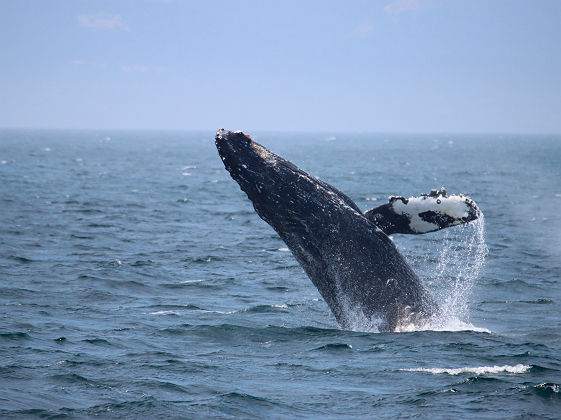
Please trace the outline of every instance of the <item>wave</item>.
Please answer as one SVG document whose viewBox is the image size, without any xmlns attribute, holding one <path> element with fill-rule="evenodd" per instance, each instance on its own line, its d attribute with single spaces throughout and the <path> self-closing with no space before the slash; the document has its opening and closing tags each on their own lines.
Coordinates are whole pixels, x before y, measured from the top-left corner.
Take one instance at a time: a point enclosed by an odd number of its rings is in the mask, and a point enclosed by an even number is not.
<svg viewBox="0 0 561 420">
<path fill-rule="evenodd" d="M 156 311 L 147 313 L 150 315 L 174 315 L 179 316 L 180 314 L 180 312 L 171 310 L 163 310 L 159 311 Z"/>
<path fill-rule="evenodd" d="M 318 351 L 337 351 L 352 350 L 352 345 L 344 343 L 328 343 L 313 350 Z"/>
<path fill-rule="evenodd" d="M 559 384 L 551 383 L 541 383 L 539 384 L 534 386 L 533 389 L 537 394 L 542 396 L 551 398 L 552 397 L 557 397 L 561 395 L 561 387 Z"/>
<path fill-rule="evenodd" d="M 491 330 L 484 328 L 475 326 L 469 322 L 465 322 L 457 318 L 447 316 L 443 318 L 436 316 L 424 325 L 408 324 L 401 324 L 396 328 L 395 332 L 405 332 L 426 331 L 449 332 L 471 331 L 492 334 Z"/>
<path fill-rule="evenodd" d="M 10 258 L 20 263 L 26 264 L 35 262 L 35 261 L 29 258 L 18 256 L 11 255 Z"/>
<path fill-rule="evenodd" d="M 148 312 L 143 312 L 143 314 L 154 315 L 175 315 L 179 316 L 186 311 L 200 311 L 211 312 L 204 309 L 198 306 L 190 304 L 185 305 L 152 305 L 151 308 L 158 309 Z"/>
<path fill-rule="evenodd" d="M 10 332 L 0 333 L 0 339 L 9 340 L 24 340 L 29 339 L 32 337 L 30 335 L 24 332 L 21 332 L 17 331 L 15 332 Z"/>
<path fill-rule="evenodd" d="M 250 313 L 254 313 L 277 312 L 281 312 L 289 308 L 287 304 L 274 304 L 272 305 L 258 305 L 237 310 L 229 312 L 227 314 Z"/>
<path fill-rule="evenodd" d="M 185 288 L 210 289 L 222 289 L 223 285 L 218 284 L 214 281 L 208 281 L 204 279 L 193 279 L 189 280 L 184 280 L 179 282 L 173 283 L 162 283 L 160 286 L 167 289 L 181 289 Z"/>
<path fill-rule="evenodd" d="M 400 369 L 401 371 L 418 372 L 422 372 L 434 374 L 439 374 L 458 375 L 464 373 L 479 375 L 505 373 L 518 374 L 526 373 L 533 367 L 529 365 L 517 364 L 518 365 L 488 366 L 473 367 L 451 368 L 420 368 Z"/>
<path fill-rule="evenodd" d="M 463 321 L 449 313 L 445 313 L 436 315 L 425 323 L 421 324 L 403 322 L 397 325 L 393 332 L 398 333 L 425 331 L 448 332 L 459 332 L 470 331 L 490 334 L 493 332 L 486 328 L 474 326 L 472 323 Z M 361 310 L 357 309 L 351 310 L 350 307 L 347 311 L 349 320 L 351 320 L 351 331 L 360 332 L 376 333 L 380 331 L 378 327 L 383 320 L 376 318 L 369 318 L 363 314 Z"/>
</svg>

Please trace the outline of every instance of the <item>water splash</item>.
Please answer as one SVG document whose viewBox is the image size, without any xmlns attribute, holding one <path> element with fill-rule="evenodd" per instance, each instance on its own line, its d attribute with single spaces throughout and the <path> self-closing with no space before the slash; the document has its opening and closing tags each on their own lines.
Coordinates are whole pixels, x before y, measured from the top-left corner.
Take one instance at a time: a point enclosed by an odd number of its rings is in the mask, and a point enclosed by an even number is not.
<svg viewBox="0 0 561 420">
<path fill-rule="evenodd" d="M 415 325 L 409 324 L 397 326 L 396 332 L 420 331 L 428 330 L 435 331 L 473 331 L 490 333 L 490 330 L 474 326 L 469 319 L 469 297 L 483 267 L 488 250 L 484 237 L 484 217 L 482 213 L 477 220 L 444 231 L 442 240 L 437 242 L 440 249 L 436 270 L 432 271 L 427 277 L 426 283 L 440 307 L 440 311 L 424 325 Z M 434 264 L 430 252 L 420 261 L 425 265 Z"/>
<path fill-rule="evenodd" d="M 432 281 L 434 295 L 441 308 L 440 313 L 431 322 L 436 328 L 459 321 L 469 325 L 469 297 L 483 267 L 488 250 L 484 238 L 484 218 L 482 214 L 476 221 L 460 226 L 456 229 L 446 231 L 443 241 L 444 245 L 439 256 L 436 276 Z"/>
<path fill-rule="evenodd" d="M 463 331 L 467 330 L 491 333 L 488 329 L 473 326 L 469 320 L 469 298 L 483 266 L 488 250 L 484 238 L 484 218 L 482 213 L 478 219 L 470 223 L 447 229 L 441 233 L 444 237 L 438 241 L 432 241 L 440 249 L 435 270 L 425 271 L 426 285 L 433 295 L 440 307 L 440 311 L 425 324 L 421 325 L 404 324 L 395 329 L 400 332 L 428 330 L 439 331 Z M 423 247 L 424 256 L 420 258 L 413 258 L 414 262 L 425 267 L 434 266 L 434 255 L 437 251 L 429 252 Z"/>
<path fill-rule="evenodd" d="M 427 285 L 440 307 L 440 311 L 426 323 L 421 325 L 406 323 L 397 326 L 395 332 L 426 331 L 473 331 L 491 333 L 488 329 L 477 327 L 469 322 L 469 297 L 483 267 L 488 250 L 484 238 L 484 218 L 482 214 L 478 219 L 470 223 L 447 229 L 439 233 L 444 237 L 438 241 L 433 241 L 440 248 L 436 269 L 430 270 L 426 280 Z M 358 308 L 353 308 L 350 302 L 345 302 L 345 294 L 339 291 L 342 304 L 345 308 L 346 322 L 352 331 L 377 332 L 381 319 L 371 319 Z M 408 255 L 408 259 L 413 260 L 414 265 L 434 266 L 434 254 L 439 251 L 422 246 L 422 258 Z"/>
</svg>

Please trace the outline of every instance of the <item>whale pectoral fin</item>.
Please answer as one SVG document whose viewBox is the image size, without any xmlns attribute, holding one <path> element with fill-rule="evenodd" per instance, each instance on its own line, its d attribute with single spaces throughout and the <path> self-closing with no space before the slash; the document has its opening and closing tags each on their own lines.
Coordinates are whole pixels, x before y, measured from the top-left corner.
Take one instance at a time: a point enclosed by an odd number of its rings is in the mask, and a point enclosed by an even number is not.
<svg viewBox="0 0 561 420">
<path fill-rule="evenodd" d="M 423 194 L 417 197 L 406 198 L 399 196 L 390 196 L 388 203 L 367 211 L 363 214 L 367 219 L 374 223 L 388 236 L 395 233 L 414 234 L 420 234 L 437 231 L 448 227 L 470 222 L 480 217 L 481 213 L 475 202 L 469 197 L 462 195 L 448 195 L 442 187 L 440 190 L 432 190 L 430 194 Z"/>
<path fill-rule="evenodd" d="M 413 234 L 419 233 L 412 230 L 409 225 L 411 220 L 403 215 L 395 213 L 391 210 L 390 203 L 385 204 L 367 211 L 363 214 L 366 218 L 377 226 L 388 236 L 396 233 Z"/>
</svg>

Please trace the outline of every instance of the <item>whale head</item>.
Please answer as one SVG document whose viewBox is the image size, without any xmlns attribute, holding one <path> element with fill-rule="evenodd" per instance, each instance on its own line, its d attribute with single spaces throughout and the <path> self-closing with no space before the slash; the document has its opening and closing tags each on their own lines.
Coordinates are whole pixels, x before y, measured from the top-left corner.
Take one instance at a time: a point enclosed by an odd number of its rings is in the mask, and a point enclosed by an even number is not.
<svg viewBox="0 0 561 420">
<path fill-rule="evenodd" d="M 227 170 L 240 187 L 249 197 L 259 215 L 272 225 L 274 220 L 280 221 L 284 219 L 290 223 L 296 218 L 306 218 L 309 214 L 314 203 L 324 210 L 324 201 L 328 201 L 336 205 L 348 206 L 361 215 L 363 213 L 350 198 L 334 187 L 322 181 L 311 176 L 292 163 L 282 158 L 256 142 L 252 140 L 250 136 L 240 131 L 228 131 L 221 129 L 216 132 L 215 143 L 220 156 Z M 316 195 L 311 192 L 316 192 L 323 197 L 317 201 L 311 199 Z"/>
<path fill-rule="evenodd" d="M 273 169 L 277 160 L 275 155 L 262 146 L 252 140 L 250 136 L 240 131 L 228 131 L 221 129 L 216 132 L 215 144 L 225 167 L 244 192 L 253 200 L 264 194 L 274 184 L 275 178 Z"/>
</svg>

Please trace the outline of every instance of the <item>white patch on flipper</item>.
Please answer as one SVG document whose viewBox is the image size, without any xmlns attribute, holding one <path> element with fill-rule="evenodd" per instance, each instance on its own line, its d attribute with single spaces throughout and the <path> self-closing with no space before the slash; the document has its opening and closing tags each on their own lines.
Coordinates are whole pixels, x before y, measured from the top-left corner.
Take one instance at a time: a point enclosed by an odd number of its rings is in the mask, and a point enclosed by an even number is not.
<svg viewBox="0 0 561 420">
<path fill-rule="evenodd" d="M 469 216 L 470 207 L 466 201 L 468 197 L 461 195 L 451 195 L 446 197 L 441 196 L 433 197 L 428 196 L 414 197 L 404 200 L 398 198 L 393 200 L 391 207 L 396 214 L 406 216 L 410 221 L 409 226 L 411 230 L 417 233 L 422 233 L 434 231 L 440 229 L 437 224 L 425 221 L 419 215 L 424 212 L 431 211 L 447 215 L 457 220 L 452 225 L 462 224 L 461 219 Z M 390 196 L 390 201 L 394 198 Z"/>
</svg>

